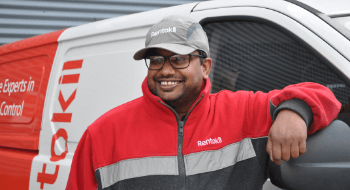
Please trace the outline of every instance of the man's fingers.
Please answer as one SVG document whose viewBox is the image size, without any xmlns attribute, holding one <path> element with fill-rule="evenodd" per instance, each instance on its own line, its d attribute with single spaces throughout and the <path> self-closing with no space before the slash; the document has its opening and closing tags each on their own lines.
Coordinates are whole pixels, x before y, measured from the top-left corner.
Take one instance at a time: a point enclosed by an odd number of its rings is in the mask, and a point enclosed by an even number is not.
<svg viewBox="0 0 350 190">
<path fill-rule="evenodd" d="M 272 152 L 272 143 L 269 137 L 268 140 L 266 147 L 266 150 L 267 152 L 270 156 L 271 161 L 273 161 Z"/>
<path fill-rule="evenodd" d="M 280 165 L 281 163 L 281 153 L 282 155 L 281 150 L 282 152 L 281 148 L 282 150 L 281 144 L 277 143 L 271 143 L 273 144 L 272 151 L 272 157 L 275 164 Z"/>
<path fill-rule="evenodd" d="M 271 161 L 275 162 L 278 165 L 282 164 L 281 163 L 281 159 L 285 161 L 291 160 L 289 159 L 292 158 L 294 159 L 302 155 L 306 152 L 306 142 L 305 140 L 299 143 L 299 144 L 296 142 L 291 143 L 293 144 L 289 144 L 287 143 L 282 145 L 278 143 L 273 143 L 272 141 L 268 140 L 267 146 L 266 149 L 270 156 Z"/>
<path fill-rule="evenodd" d="M 305 153 L 306 153 L 307 150 L 306 145 L 306 140 L 304 140 L 300 142 L 299 147 L 299 155 L 301 156 Z"/>
<path fill-rule="evenodd" d="M 290 151 L 291 149 L 291 158 L 295 159 L 295 158 L 299 157 L 299 152 L 300 154 L 299 149 L 299 144 L 297 143 L 292 143 L 291 147 Z"/>
<path fill-rule="evenodd" d="M 284 161 L 288 161 L 290 159 L 291 151 L 291 146 L 288 142 L 288 144 L 283 144 L 282 147 L 282 158 Z"/>
</svg>

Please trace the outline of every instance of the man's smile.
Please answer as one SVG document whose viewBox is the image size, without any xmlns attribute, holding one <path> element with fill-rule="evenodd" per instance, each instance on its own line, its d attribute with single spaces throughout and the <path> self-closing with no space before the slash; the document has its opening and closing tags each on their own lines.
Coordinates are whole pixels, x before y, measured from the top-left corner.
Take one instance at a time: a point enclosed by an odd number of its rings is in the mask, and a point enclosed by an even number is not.
<svg viewBox="0 0 350 190">
<path fill-rule="evenodd" d="M 160 88 L 163 90 L 167 90 L 167 91 L 171 90 L 179 85 L 185 81 L 175 80 L 158 80 L 157 83 L 158 83 Z"/>
</svg>

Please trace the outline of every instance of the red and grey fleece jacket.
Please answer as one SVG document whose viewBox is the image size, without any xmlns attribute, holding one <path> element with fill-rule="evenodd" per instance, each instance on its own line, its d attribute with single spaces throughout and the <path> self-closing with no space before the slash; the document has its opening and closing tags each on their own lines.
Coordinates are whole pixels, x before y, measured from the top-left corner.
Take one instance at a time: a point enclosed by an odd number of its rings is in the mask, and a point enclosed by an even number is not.
<svg viewBox="0 0 350 190">
<path fill-rule="evenodd" d="M 340 104 L 328 88 L 314 83 L 305 83 L 288 86 L 282 90 L 274 90 L 268 93 L 243 91 L 233 92 L 224 90 L 215 94 L 210 94 L 210 82 L 208 78 L 203 85 L 199 96 L 190 109 L 184 120 L 180 120 L 174 110 L 166 104 L 158 97 L 151 94 L 146 78 L 142 85 L 143 96 L 113 109 L 103 115 L 87 128 L 76 149 L 66 190 L 91 190 L 102 189 L 106 190 L 133 189 L 202 189 L 247 189 L 261 189 L 269 174 L 268 165 L 269 158 L 266 150 L 267 136 L 274 117 L 280 109 L 291 109 L 299 113 L 309 125 L 309 134 L 327 126 L 337 115 L 340 109 Z M 312 114 L 308 113 L 307 109 L 311 110 Z"/>
</svg>

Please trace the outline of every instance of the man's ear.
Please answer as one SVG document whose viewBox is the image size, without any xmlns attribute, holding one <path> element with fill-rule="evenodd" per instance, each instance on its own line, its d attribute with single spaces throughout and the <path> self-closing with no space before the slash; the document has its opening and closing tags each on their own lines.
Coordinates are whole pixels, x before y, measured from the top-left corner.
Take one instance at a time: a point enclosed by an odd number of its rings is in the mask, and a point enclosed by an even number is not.
<svg viewBox="0 0 350 190">
<path fill-rule="evenodd" d="M 210 58 L 205 58 L 202 63 L 202 70 L 203 78 L 207 79 L 208 77 L 209 79 L 209 75 L 212 67 L 212 59 Z"/>
</svg>

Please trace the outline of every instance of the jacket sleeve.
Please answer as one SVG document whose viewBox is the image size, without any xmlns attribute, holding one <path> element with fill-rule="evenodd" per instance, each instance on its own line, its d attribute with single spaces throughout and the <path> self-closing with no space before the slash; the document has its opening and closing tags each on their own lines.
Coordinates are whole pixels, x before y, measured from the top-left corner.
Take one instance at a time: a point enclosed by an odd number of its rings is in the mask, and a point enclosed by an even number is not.
<svg viewBox="0 0 350 190">
<path fill-rule="evenodd" d="M 267 135 L 273 121 L 276 117 L 279 111 L 285 109 L 289 109 L 298 113 L 304 120 L 308 126 L 308 134 L 310 134 L 329 125 L 337 116 L 341 107 L 341 103 L 336 98 L 330 89 L 320 84 L 308 82 L 290 85 L 281 90 L 274 90 L 266 94 L 261 92 L 254 93 L 250 93 L 248 106 L 249 108 L 248 118 L 249 126 L 249 133 L 254 134 Z"/>
<path fill-rule="evenodd" d="M 302 102 L 298 103 L 293 106 L 293 104 L 290 104 L 289 109 L 295 111 L 301 115 L 304 119 L 309 128 L 308 134 L 311 134 L 318 130 L 323 128 L 329 125 L 337 116 L 341 108 L 341 104 L 336 98 L 331 90 L 324 86 L 316 83 L 308 82 L 304 83 L 293 85 L 287 87 L 280 92 L 272 96 L 271 99 L 270 110 L 274 105 L 278 108 L 283 106 L 282 103 L 287 106 L 286 101 L 292 102 L 293 98 L 301 100 L 307 104 L 311 109 L 312 114 L 311 116 L 311 120 L 307 120 L 307 112 L 304 108 L 305 112 L 303 114 L 303 107 L 305 107 Z"/>
<path fill-rule="evenodd" d="M 93 161 L 94 157 L 93 150 L 93 144 L 92 139 L 89 132 L 89 129 L 87 129 L 80 140 L 74 155 L 72 163 L 69 177 L 68 182 L 66 188 L 66 190 L 96 190 L 97 188 L 97 184 L 95 174 L 93 167 Z"/>
</svg>

